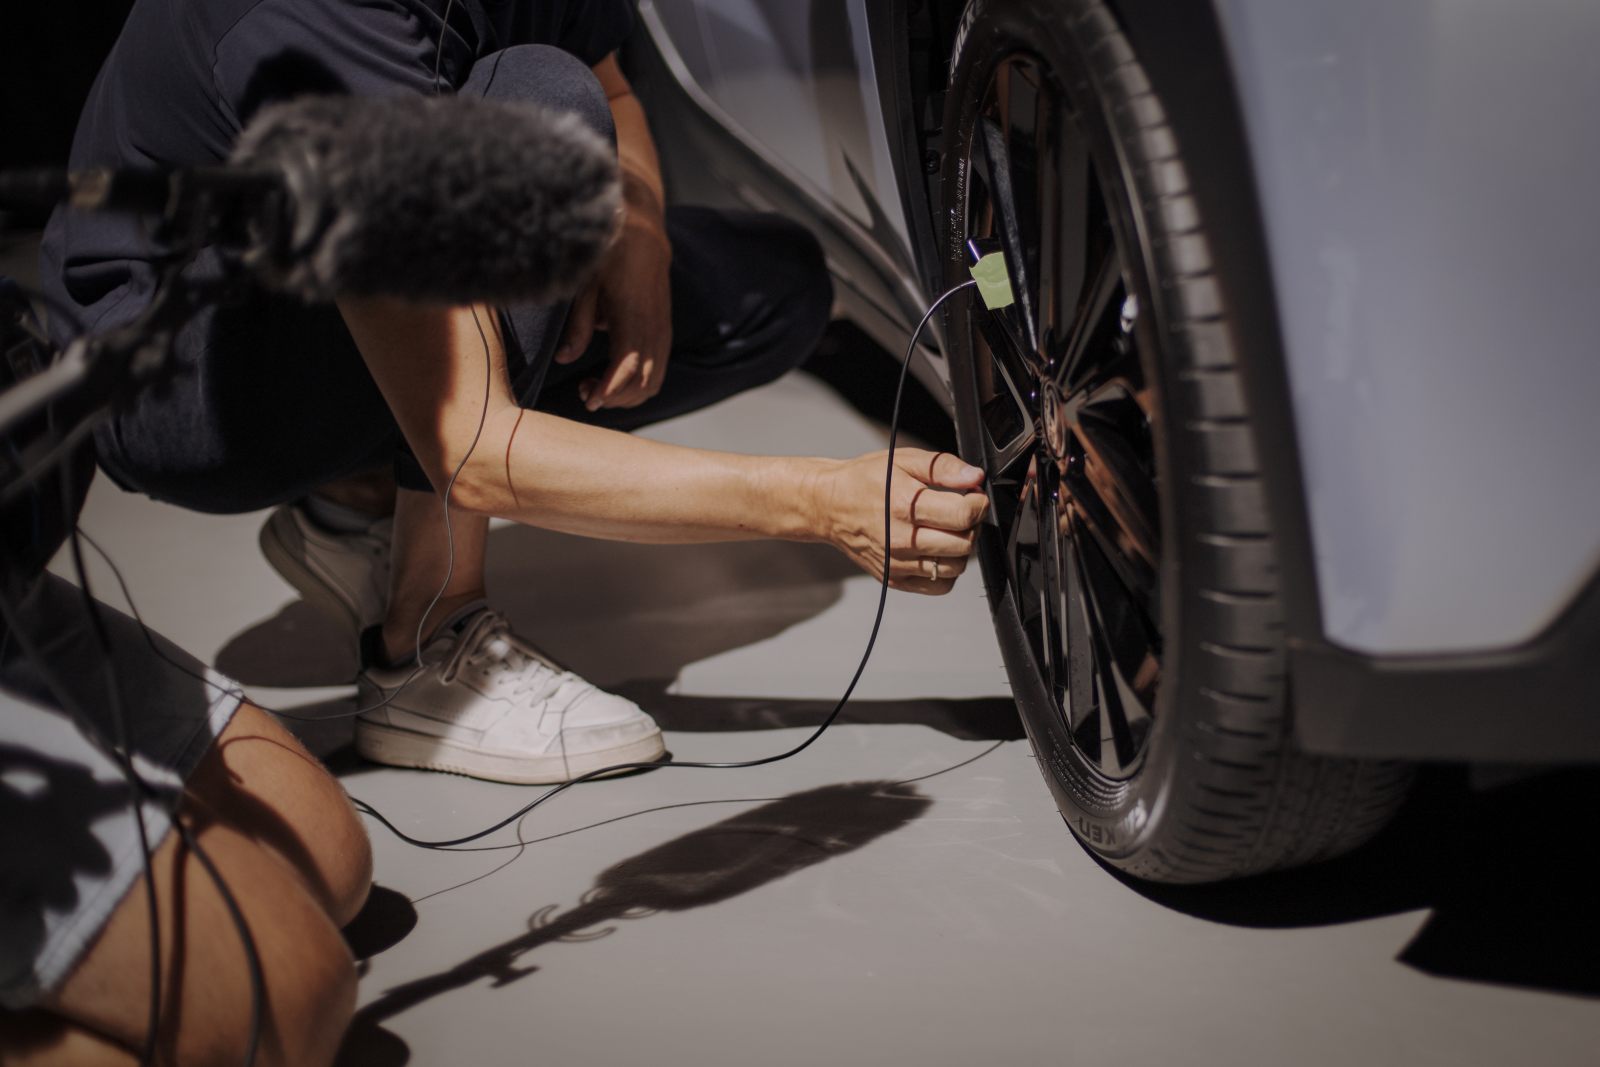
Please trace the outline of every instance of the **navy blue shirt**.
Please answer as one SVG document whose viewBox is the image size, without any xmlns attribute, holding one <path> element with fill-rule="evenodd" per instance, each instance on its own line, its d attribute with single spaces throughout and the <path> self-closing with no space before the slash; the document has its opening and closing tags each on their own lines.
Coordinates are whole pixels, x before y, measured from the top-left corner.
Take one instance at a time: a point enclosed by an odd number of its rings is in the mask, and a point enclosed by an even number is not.
<svg viewBox="0 0 1600 1067">
<path fill-rule="evenodd" d="M 518 43 L 557 46 L 593 66 L 621 44 L 633 25 L 631 0 L 138 0 L 89 95 L 74 139 L 70 167 L 197 166 L 225 160 L 244 124 L 261 105 L 310 93 L 346 93 L 380 96 L 435 92 L 435 76 L 444 92 L 462 83 L 477 58 Z M 87 216 L 57 211 L 47 230 L 41 264 L 43 282 L 54 294 L 80 307 L 87 327 L 105 328 L 130 319 L 147 301 L 154 281 L 146 264 L 154 251 L 136 221 L 112 216 Z"/>
</svg>

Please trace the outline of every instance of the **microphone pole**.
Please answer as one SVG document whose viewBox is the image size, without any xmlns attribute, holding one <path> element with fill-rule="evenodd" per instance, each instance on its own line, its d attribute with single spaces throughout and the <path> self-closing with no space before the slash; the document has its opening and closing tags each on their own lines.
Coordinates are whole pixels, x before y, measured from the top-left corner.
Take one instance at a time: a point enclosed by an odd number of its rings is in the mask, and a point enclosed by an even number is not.
<svg viewBox="0 0 1600 1067">
<path fill-rule="evenodd" d="M 94 168 L 77 171 L 49 168 L 0 172 L 0 207 L 53 208 L 59 204 L 78 211 L 134 213 L 155 217 L 168 227 L 180 224 L 210 214 L 220 229 L 246 221 L 266 221 L 286 210 L 288 192 L 281 174 L 219 165 L 171 170 L 152 168 Z"/>
<path fill-rule="evenodd" d="M 156 220 L 155 237 L 172 249 L 163 259 L 159 281 L 148 307 L 129 324 L 101 335 L 75 338 L 56 362 L 0 394 L 0 438 L 48 406 L 73 395 L 93 397 L 95 409 L 110 401 L 123 384 L 136 384 L 159 374 L 171 334 L 200 306 L 232 284 L 228 276 L 206 286 L 181 280 L 181 273 L 208 245 L 222 251 L 224 263 L 233 263 L 235 253 L 276 254 L 288 241 L 289 191 L 282 177 L 272 172 L 220 166 L 174 170 L 101 168 L 70 172 L 51 168 L 0 173 L 0 206 L 53 207 L 61 203 L 72 210 L 137 214 Z"/>
</svg>

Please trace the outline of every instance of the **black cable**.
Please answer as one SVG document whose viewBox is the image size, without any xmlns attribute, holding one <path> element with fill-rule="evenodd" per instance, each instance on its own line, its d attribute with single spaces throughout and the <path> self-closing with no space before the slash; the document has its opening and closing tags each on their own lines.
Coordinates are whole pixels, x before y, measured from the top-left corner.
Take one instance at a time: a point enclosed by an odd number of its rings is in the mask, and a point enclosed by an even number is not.
<svg viewBox="0 0 1600 1067">
<path fill-rule="evenodd" d="M 94 431 L 100 420 L 100 416 L 92 416 L 85 419 L 52 444 L 43 456 L 32 462 L 28 468 L 20 472 L 0 493 L 0 508 L 10 505 L 30 491 L 34 483 L 49 473 L 51 467 L 61 464 Z"/>
<path fill-rule="evenodd" d="M 752 804 L 776 802 L 784 797 L 761 797 L 721 798 L 671 803 L 609 817 L 594 823 L 549 834 L 541 837 L 496 845 L 443 848 L 437 850 L 466 853 L 492 852 L 523 848 L 555 840 L 645 815 L 694 807 L 741 803 Z M 959 770 L 987 756 L 1007 742 L 1001 738 L 982 751 L 955 764 L 912 778 L 892 781 L 891 785 L 910 785 Z M 415 898 L 414 904 L 424 898 Z"/>
<path fill-rule="evenodd" d="M 247 1067 L 253 1067 L 259 1051 L 265 987 L 256 944 L 230 886 L 193 832 L 181 819 L 179 797 L 165 797 L 139 777 L 126 746 L 126 725 L 119 693 L 113 700 L 113 713 L 122 748 L 118 764 L 137 791 L 142 790 L 147 798 L 163 805 L 172 827 L 200 863 L 222 898 L 245 954 L 251 989 L 250 1020 L 243 1063 Z M 101 615 L 101 606 L 93 599 L 83 561 L 80 541 L 87 541 L 110 563 L 103 550 L 74 525 L 71 542 L 75 568 L 95 632 L 106 662 L 109 690 L 118 690 L 110 638 Z M 152 932 L 152 1013 L 159 1021 L 159 929 L 151 865 L 151 852 L 140 806 L 136 802 L 135 809 L 143 852 Z M 141 1063 L 154 1063 L 155 1025 L 149 1030 Z M 5 609 L 8 626 L 16 630 L 10 607 L 0 597 L 0 609 Z M 49 669 L 35 648 L 32 656 L 42 673 Z M 50 685 L 60 699 L 68 691 L 57 681 Z M 146 638 L 153 640 L 147 629 Z"/>
<path fill-rule="evenodd" d="M 258 1054 L 265 989 L 256 947 L 237 901 L 217 867 L 180 816 L 181 795 L 168 796 L 145 782 L 136 769 L 129 740 L 126 706 L 111 639 L 100 605 L 94 598 L 82 551 L 83 536 L 71 507 L 74 499 L 71 464 L 61 463 L 94 428 L 104 411 L 79 421 L 0 494 L 0 504 L 9 502 L 56 464 L 60 464 L 63 521 L 69 530 L 70 554 L 89 625 L 105 665 L 105 688 L 114 734 L 114 743 L 107 745 L 93 722 L 21 626 L 20 613 L 0 595 L 0 614 L 26 656 L 32 660 L 58 704 L 76 721 L 80 732 L 106 754 L 126 780 L 139 843 L 150 937 L 150 994 L 145 1038 L 139 1054 L 141 1066 L 156 1063 L 161 1015 L 162 960 L 159 904 L 154 883 L 153 852 L 143 806 L 146 799 L 162 807 L 171 825 L 199 861 L 224 901 L 245 953 L 251 981 L 250 1021 L 244 1060 L 245 1067 L 253 1067 Z M 57 310 L 81 333 L 81 319 L 60 299 L 19 285 L 17 289 Z M 52 409 L 46 409 L 48 432 L 54 433 Z M 152 635 L 145 629 L 146 640 L 156 649 Z M 120 573 L 117 582 L 127 592 Z M 93 545 L 104 559 L 105 551 Z"/>
<path fill-rule="evenodd" d="M 180 819 L 179 800 L 164 798 L 140 777 L 132 761 L 126 712 L 109 631 L 93 594 L 81 549 L 86 539 L 111 569 L 148 643 L 161 659 L 215 688 L 221 688 L 165 655 L 140 616 L 121 573 L 104 549 L 80 531 L 75 514 L 63 515 L 70 532 L 71 557 L 91 629 L 105 663 L 105 683 L 115 737 L 108 753 L 127 781 L 139 841 L 150 932 L 150 997 L 145 1038 L 138 1061 L 144 1066 L 155 1062 L 161 1013 L 162 968 L 159 906 L 154 881 L 151 845 L 143 808 L 145 796 L 166 805 L 170 823 L 214 884 L 237 931 L 246 959 L 251 989 L 250 1017 L 244 1059 L 245 1067 L 253 1067 L 259 1050 L 265 985 L 258 951 L 235 895 L 193 831 Z M 60 464 L 63 509 L 72 510 L 71 466 L 61 463 L 93 430 L 103 413 L 82 420 L 0 492 L 0 506 L 17 498 L 51 467 Z M 0 591 L 0 617 L 61 707 L 77 720 L 79 728 L 92 741 L 99 740 L 94 724 L 20 625 L 20 613 Z M 450 492 L 480 440 L 487 414 L 489 380 L 486 376 L 484 404 L 475 438 L 450 478 L 444 498 L 446 535 L 450 543 L 450 558 L 445 581 L 419 622 L 416 641 L 418 665 L 409 678 L 380 704 L 355 714 L 385 706 L 421 671 L 421 633 L 427 617 L 447 589 L 455 563 L 449 511 Z M 61 314 L 78 335 L 84 330 L 76 310 L 53 295 L 17 284 L 18 291 Z M 438 94 L 444 35 L 441 31 L 434 67 L 435 90 Z M 474 308 L 474 319 L 488 359 L 488 343 Z M 448 0 L 446 19 L 455 0 Z M 231 692 L 239 699 L 245 699 L 243 692 Z"/>
<path fill-rule="evenodd" d="M 600 768 L 559 784 L 504 819 L 480 831 L 449 840 L 429 841 L 409 836 L 369 804 L 355 797 L 351 798 L 358 810 L 371 817 L 403 842 L 421 848 L 449 850 L 487 836 L 515 822 L 544 803 L 572 787 L 598 778 L 632 770 L 689 769 L 743 769 L 767 765 L 791 758 L 812 745 L 837 718 L 847 704 L 871 657 L 881 626 L 890 584 L 892 516 L 892 488 L 899 419 L 905 381 L 916 345 L 931 318 L 949 297 L 977 283 L 968 280 L 944 292 L 931 304 L 911 336 L 899 374 L 889 428 L 884 497 L 884 561 L 878 601 L 870 634 L 859 662 L 843 694 L 816 730 L 794 748 L 778 754 L 753 760 L 720 762 L 684 761 L 630 762 Z"/>
<path fill-rule="evenodd" d="M 91 630 L 106 661 L 105 696 L 111 716 L 114 737 L 109 745 L 70 689 L 61 681 L 21 624 L 20 612 L 7 603 L 2 606 L 8 635 L 14 635 L 26 658 L 32 661 L 60 708 L 74 721 L 79 733 L 106 756 L 123 777 L 128 789 L 128 802 L 138 838 L 150 937 L 149 977 L 150 989 L 145 1038 L 139 1055 L 141 1064 L 154 1064 L 161 1012 L 161 957 L 160 914 L 154 882 L 149 830 L 144 811 L 144 799 L 157 795 L 139 775 L 133 763 L 123 693 L 111 659 L 109 636 L 89 589 L 80 543 L 73 537 L 70 552 L 78 575 Z M 76 528 L 74 470 L 71 464 L 59 465 L 59 486 L 63 525 L 71 530 Z M 77 436 L 69 432 L 58 446 L 48 452 L 45 460 L 54 461 L 68 453 Z M 45 409 L 46 434 L 56 434 L 54 408 Z M 28 483 L 47 469 L 41 462 L 28 473 Z M 33 325 L 24 322 L 23 327 L 38 340 L 44 340 Z M 20 286 L 16 287 L 26 295 L 30 291 Z"/>
<path fill-rule="evenodd" d="M 215 885 L 238 933 L 245 956 L 252 990 L 250 1016 L 244 1060 L 245 1067 L 253 1067 L 259 1050 L 265 984 L 258 950 L 238 903 L 226 881 L 191 829 L 176 818 L 174 813 L 173 825 Z"/>
<path fill-rule="evenodd" d="M 14 278 L 9 278 L 10 283 L 31 302 L 43 304 L 53 314 L 59 313 L 70 326 L 74 337 L 82 335 L 85 329 L 79 309 L 67 301 L 43 289 L 25 285 Z"/>
<path fill-rule="evenodd" d="M 161 1012 L 161 989 L 162 979 L 160 917 L 154 879 L 151 842 L 144 812 L 145 794 L 153 792 L 133 764 L 125 706 L 120 683 L 115 670 L 111 642 L 99 606 L 92 596 L 74 515 L 65 515 L 66 520 L 73 525 L 70 540 L 71 557 L 90 624 L 105 663 L 105 686 L 112 716 L 118 765 L 129 786 L 129 801 L 139 841 L 150 935 L 150 989 L 146 1036 L 140 1057 L 141 1065 L 154 1065 Z M 63 508 L 70 511 L 72 495 L 70 464 L 62 467 Z"/>
</svg>

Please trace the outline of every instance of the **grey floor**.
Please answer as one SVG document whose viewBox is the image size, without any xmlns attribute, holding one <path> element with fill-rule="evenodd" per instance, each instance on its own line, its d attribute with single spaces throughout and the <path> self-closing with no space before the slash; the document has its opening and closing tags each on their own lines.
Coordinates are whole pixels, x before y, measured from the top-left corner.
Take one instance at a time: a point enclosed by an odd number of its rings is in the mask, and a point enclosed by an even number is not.
<svg viewBox="0 0 1600 1067">
<path fill-rule="evenodd" d="M 1351 1064 L 1600 1063 L 1600 938 L 1579 856 L 1593 852 L 1594 780 L 1568 775 L 1472 794 L 1449 772 L 1431 775 L 1395 830 L 1362 856 L 1315 871 L 1216 889 L 1163 891 L 1126 884 L 1096 864 L 1065 831 L 1019 732 L 975 574 L 942 601 L 893 596 L 878 651 L 846 719 L 799 759 L 752 771 L 672 771 L 579 787 L 470 852 L 419 852 L 374 827 L 378 893 L 350 936 L 364 956 L 360 1017 L 343 1056 L 347 1064 Z M 492 533 L 491 589 L 524 632 L 594 680 L 632 696 L 660 718 L 678 757 L 729 761 L 778 752 L 801 739 L 843 686 L 868 630 L 876 585 L 821 547 L 778 544 L 659 548 L 602 544 L 512 527 Z M 268 569 L 254 543 L 263 516 L 199 517 L 118 492 L 102 479 L 90 498 L 83 526 L 111 550 L 149 622 L 249 685 L 259 702 L 317 716 L 348 709 L 350 659 L 337 634 Z M 811 377 L 796 376 L 654 432 L 673 441 L 742 450 L 846 455 L 880 445 L 882 434 Z M 504 817 L 533 795 L 526 789 L 364 765 L 348 750 L 348 724 L 334 718 L 305 731 L 352 790 L 415 835 L 451 837 Z"/>
</svg>

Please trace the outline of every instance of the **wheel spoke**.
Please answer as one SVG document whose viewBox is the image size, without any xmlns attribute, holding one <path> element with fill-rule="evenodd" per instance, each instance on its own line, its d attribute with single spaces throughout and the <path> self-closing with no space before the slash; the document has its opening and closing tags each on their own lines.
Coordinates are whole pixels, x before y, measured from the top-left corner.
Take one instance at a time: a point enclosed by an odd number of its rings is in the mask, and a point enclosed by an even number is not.
<svg viewBox="0 0 1600 1067">
<path fill-rule="evenodd" d="M 1098 685 L 1102 695 L 1101 723 L 1105 739 L 1110 739 L 1117 766 L 1109 765 L 1103 755 L 1102 766 L 1110 774 L 1127 767 L 1136 755 L 1143 732 L 1149 729 L 1155 686 L 1159 678 L 1157 651 L 1140 609 L 1114 575 L 1097 539 L 1080 537 L 1078 555 L 1094 643 L 1094 655 Z"/>
<path fill-rule="evenodd" d="M 1091 171 L 1085 144 L 1072 123 L 1063 101 L 1056 97 L 1043 108 L 1046 142 L 1057 150 L 1041 154 L 1041 204 L 1039 291 L 1038 304 L 1042 321 L 1040 332 L 1047 363 L 1058 371 L 1062 363 L 1085 278 L 1091 223 Z"/>
<path fill-rule="evenodd" d="M 1068 728 L 1078 746 L 1091 761 L 1099 763 L 1101 748 L 1101 714 L 1088 598 L 1089 592 L 1082 560 L 1082 538 L 1070 522 L 1064 532 L 1066 536 L 1058 538 L 1063 564 L 1060 576 L 1062 615 L 1062 633 L 1067 648 L 1068 682 L 1063 708 Z"/>
<path fill-rule="evenodd" d="M 1023 345 L 1028 352 L 1039 352 L 1031 276 L 1026 253 L 1010 154 L 1002 127 L 991 118 L 979 119 L 979 137 L 987 165 L 996 231 L 1001 243 L 1011 275 L 1012 287 L 1017 299 Z"/>
<path fill-rule="evenodd" d="M 1056 367 L 1056 378 L 1066 392 L 1076 392 L 1091 375 L 1089 363 L 1096 355 L 1107 357 L 1121 354 L 1110 351 L 1110 344 L 1120 333 L 1120 303 L 1116 298 L 1123 289 L 1121 266 L 1115 247 L 1110 245 L 1100 256 L 1088 278 L 1068 334 L 1063 354 Z"/>
<path fill-rule="evenodd" d="M 1047 563 L 1040 538 L 1042 497 L 1037 463 L 1030 463 L 1015 499 L 1007 541 L 1007 557 L 1013 596 L 1024 631 L 1029 635 L 1040 668 L 1049 685 L 1055 671 L 1047 646 L 1040 639 L 1047 634 L 1051 613 L 1046 599 L 1050 584 Z"/>
<path fill-rule="evenodd" d="M 1033 398 L 1035 387 L 1026 367 L 1022 365 L 1008 336 L 994 326 L 987 316 L 977 316 L 970 337 L 975 360 L 980 419 L 987 436 L 986 446 L 990 455 L 989 470 L 993 475 L 1006 471 L 1031 448 L 1038 434 Z"/>
<path fill-rule="evenodd" d="M 1103 392 L 1099 401 L 1092 400 L 1081 408 L 1074 432 L 1084 454 L 1084 476 L 1118 527 L 1118 543 L 1137 553 L 1149 568 L 1159 564 L 1157 537 L 1159 507 L 1154 485 L 1154 474 L 1140 458 L 1149 451 L 1132 437 L 1144 431 L 1143 410 L 1122 388 Z"/>
<path fill-rule="evenodd" d="M 1159 627 L 1158 588 L 1156 572 L 1151 566 L 1119 542 L 1116 522 L 1093 489 L 1078 471 L 1069 471 L 1064 481 L 1074 503 L 1078 517 L 1088 535 L 1094 539 L 1110 569 L 1136 604 L 1140 606 L 1149 627 L 1156 633 Z"/>
</svg>

